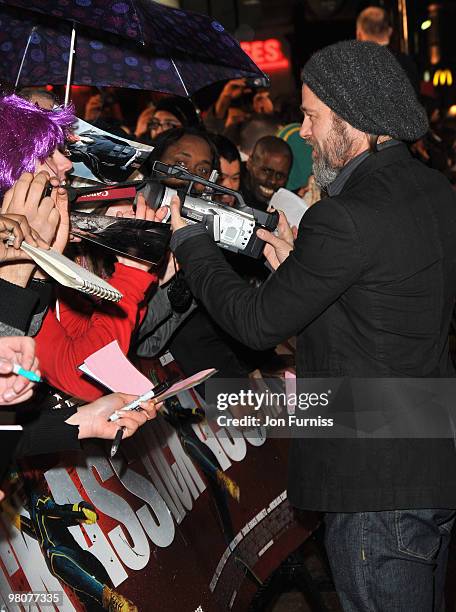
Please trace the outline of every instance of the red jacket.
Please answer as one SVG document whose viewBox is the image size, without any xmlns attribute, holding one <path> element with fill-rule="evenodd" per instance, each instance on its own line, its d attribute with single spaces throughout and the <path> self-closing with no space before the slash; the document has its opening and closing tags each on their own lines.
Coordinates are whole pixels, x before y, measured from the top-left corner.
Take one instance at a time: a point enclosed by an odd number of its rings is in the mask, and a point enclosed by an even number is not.
<svg viewBox="0 0 456 612">
<path fill-rule="evenodd" d="M 94 303 L 73 291 L 59 288 L 58 299 L 59 320 L 56 315 L 56 304 L 49 310 L 36 337 L 36 348 L 42 374 L 50 384 L 76 397 L 89 401 L 95 400 L 107 391 L 87 378 L 78 368 L 84 359 L 113 340 L 117 340 L 124 353 L 128 352 L 133 332 L 141 321 L 146 311 L 145 296 L 152 283 L 158 282 L 156 275 L 116 262 L 114 274 L 108 281 L 124 295 L 117 304 L 106 302 Z"/>
</svg>

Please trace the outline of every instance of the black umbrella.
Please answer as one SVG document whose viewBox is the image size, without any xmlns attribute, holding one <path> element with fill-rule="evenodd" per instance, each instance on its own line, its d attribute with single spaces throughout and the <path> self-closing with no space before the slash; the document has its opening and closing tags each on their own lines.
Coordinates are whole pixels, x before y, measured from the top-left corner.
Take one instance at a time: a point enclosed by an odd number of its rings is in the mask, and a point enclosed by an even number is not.
<svg viewBox="0 0 456 612">
<path fill-rule="evenodd" d="M 240 77 L 264 77 L 264 75 L 240 47 L 239 43 L 224 30 L 223 26 L 204 15 L 170 9 L 149 0 L 135 0 L 134 4 L 142 5 L 142 16 L 150 16 L 150 20 L 140 29 L 144 35 L 139 45 L 132 35 L 130 41 L 124 20 L 89 19 L 89 7 L 96 17 L 97 4 L 103 4 L 105 10 L 121 4 L 131 6 L 133 2 L 118 3 L 93 0 L 68 0 L 64 20 L 52 17 L 57 0 L 34 0 L 33 11 L 11 9 L 10 4 L 31 7 L 27 2 L 20 0 L 0 0 L 5 6 L 0 8 L 0 49 L 3 53 L 0 68 L 0 79 L 15 83 L 19 82 L 23 85 L 57 84 L 70 83 L 71 67 L 73 71 L 71 82 L 75 84 L 126 87 L 159 91 L 190 97 L 198 89 L 215 82 Z M 76 21 L 97 27 L 101 23 L 105 26 L 99 30 L 80 25 L 76 36 Z M 45 11 L 47 6 L 49 17 L 41 17 L 39 13 Z M 118 34 L 111 33 L 117 26 Z M 70 65 L 74 56 L 74 66 Z"/>
</svg>

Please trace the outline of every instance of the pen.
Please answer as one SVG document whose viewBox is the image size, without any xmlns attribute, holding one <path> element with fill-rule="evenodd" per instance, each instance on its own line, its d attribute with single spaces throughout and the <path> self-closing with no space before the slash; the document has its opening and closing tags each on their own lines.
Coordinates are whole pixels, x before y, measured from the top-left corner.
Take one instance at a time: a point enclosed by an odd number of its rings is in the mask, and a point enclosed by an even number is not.
<svg viewBox="0 0 456 612">
<path fill-rule="evenodd" d="M 13 372 L 18 375 L 20 375 L 33 382 L 42 382 L 42 378 L 38 376 L 35 372 L 30 371 L 23 368 L 18 364 L 17 363 L 13 363 Z"/>
<path fill-rule="evenodd" d="M 114 457 L 117 452 L 121 442 L 123 435 L 124 432 L 126 428 L 123 426 L 118 429 L 118 430 L 112 443 L 110 453 L 110 458 Z"/>
<path fill-rule="evenodd" d="M 171 387 L 171 381 L 166 381 L 159 384 L 149 391 L 138 397 L 137 399 L 126 405 L 117 412 L 113 413 L 108 419 L 108 421 L 113 422 L 121 418 L 123 416 L 119 413 L 127 411 L 138 410 L 140 404 L 162 394 Z"/>
</svg>

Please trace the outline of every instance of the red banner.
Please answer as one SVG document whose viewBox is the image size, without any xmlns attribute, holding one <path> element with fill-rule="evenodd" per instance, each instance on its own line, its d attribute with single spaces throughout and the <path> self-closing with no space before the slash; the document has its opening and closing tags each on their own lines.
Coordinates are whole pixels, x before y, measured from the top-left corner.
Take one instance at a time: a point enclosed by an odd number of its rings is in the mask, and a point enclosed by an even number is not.
<svg viewBox="0 0 456 612">
<path fill-rule="evenodd" d="M 282 561 L 308 537 L 310 531 L 296 521 L 285 492 L 288 444 L 287 440 L 265 439 L 258 430 L 241 436 L 228 428 L 211 429 L 205 422 L 193 423 L 184 435 L 160 417 L 144 426 L 133 438 L 122 442 L 118 456 L 109 459 L 109 445 L 95 441 L 87 442 L 79 454 L 39 456 L 27 462 L 12 487 L 19 491 L 8 499 L 0 519 L 0 603 L 8 610 L 12 592 L 60 592 L 64 601 L 55 608 L 62 611 L 108 609 L 110 598 L 132 605 L 121 609 L 156 610 L 163 612 L 218 612 L 225 610 L 245 612 L 259 582 L 266 579 Z M 228 495 L 227 490 L 209 476 L 203 462 L 190 449 L 188 439 L 208 450 L 208 456 L 217 462 L 217 470 L 238 485 L 240 492 L 239 502 Z M 186 392 L 179 396 L 180 404 L 186 408 L 201 404 L 195 394 Z"/>
</svg>

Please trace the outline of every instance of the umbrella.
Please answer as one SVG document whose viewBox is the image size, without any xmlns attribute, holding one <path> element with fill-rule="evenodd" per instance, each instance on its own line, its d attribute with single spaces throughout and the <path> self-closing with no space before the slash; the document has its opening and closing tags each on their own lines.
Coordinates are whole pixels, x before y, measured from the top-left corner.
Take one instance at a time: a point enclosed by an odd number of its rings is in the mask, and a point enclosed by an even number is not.
<svg viewBox="0 0 456 612">
<path fill-rule="evenodd" d="M 157 4 L 150 1 L 130 0 L 33 0 L 33 6 L 31 0 L 0 0 L 0 4 L 17 7 L 49 16 L 76 22 L 93 28 L 119 34 L 124 37 L 144 43 L 144 36 L 138 12 L 143 4 Z M 157 13 L 162 14 L 153 5 L 150 11 L 156 19 Z M 163 28 L 163 18 L 158 22 Z M 168 7 L 169 14 L 173 15 L 171 11 Z M 169 28 L 169 23 L 164 23 Z M 137 9 L 134 5 L 139 5 Z"/>
<path fill-rule="evenodd" d="M 38 0 L 0 0 L 0 5 L 21 7 L 20 17 L 34 21 L 38 13 L 45 14 L 47 24 L 52 18 L 78 24 L 78 33 L 89 27 L 92 34 L 103 32 L 109 32 L 151 48 L 160 56 L 167 56 L 177 52 L 204 61 L 213 62 L 216 57 L 216 64 L 257 72 L 257 68 L 250 58 L 242 50 L 237 40 L 226 31 L 222 25 L 208 16 L 189 11 L 174 9 L 157 3 L 152 0 Z"/>
<path fill-rule="evenodd" d="M 184 96 L 190 96 L 202 87 L 218 81 L 235 78 L 265 76 L 242 50 L 236 40 L 220 31 L 217 45 L 213 44 L 208 59 L 203 59 L 203 54 L 209 52 L 202 40 L 198 45 L 193 41 L 191 47 L 195 52 L 194 56 L 188 49 L 185 53 L 178 48 L 173 50 L 159 41 L 155 45 L 143 46 L 106 32 L 99 32 L 81 27 L 75 39 L 75 55 L 71 53 L 74 30 L 71 24 L 63 21 L 42 18 L 37 14 L 26 13 L 0 6 L 0 49 L 2 56 L 0 67 L 0 80 L 15 83 L 19 72 L 21 85 L 64 84 L 69 82 L 69 58 L 74 57 L 72 84 L 125 87 L 158 91 Z"/>
<path fill-rule="evenodd" d="M 76 38 L 74 68 L 72 79 L 73 84 L 125 87 L 152 90 L 184 96 L 189 96 L 206 85 L 222 80 L 251 76 L 256 77 L 264 74 L 249 60 L 243 62 L 243 66 L 237 61 L 240 48 L 237 43 L 231 47 L 230 39 L 226 39 L 219 44 L 226 49 L 231 48 L 233 52 L 233 62 L 231 66 L 218 62 L 218 54 L 215 49 L 211 60 L 203 61 L 177 50 L 171 57 L 158 44 L 153 48 L 140 47 L 115 35 L 98 33 L 93 34 L 80 31 Z M 3 58 L 0 67 L 0 80 L 14 83 L 19 72 L 21 85 L 63 84 L 67 82 L 72 30 L 71 25 L 64 22 L 42 23 L 39 19 L 29 20 L 6 8 L 0 8 L 0 49 Z"/>
</svg>

